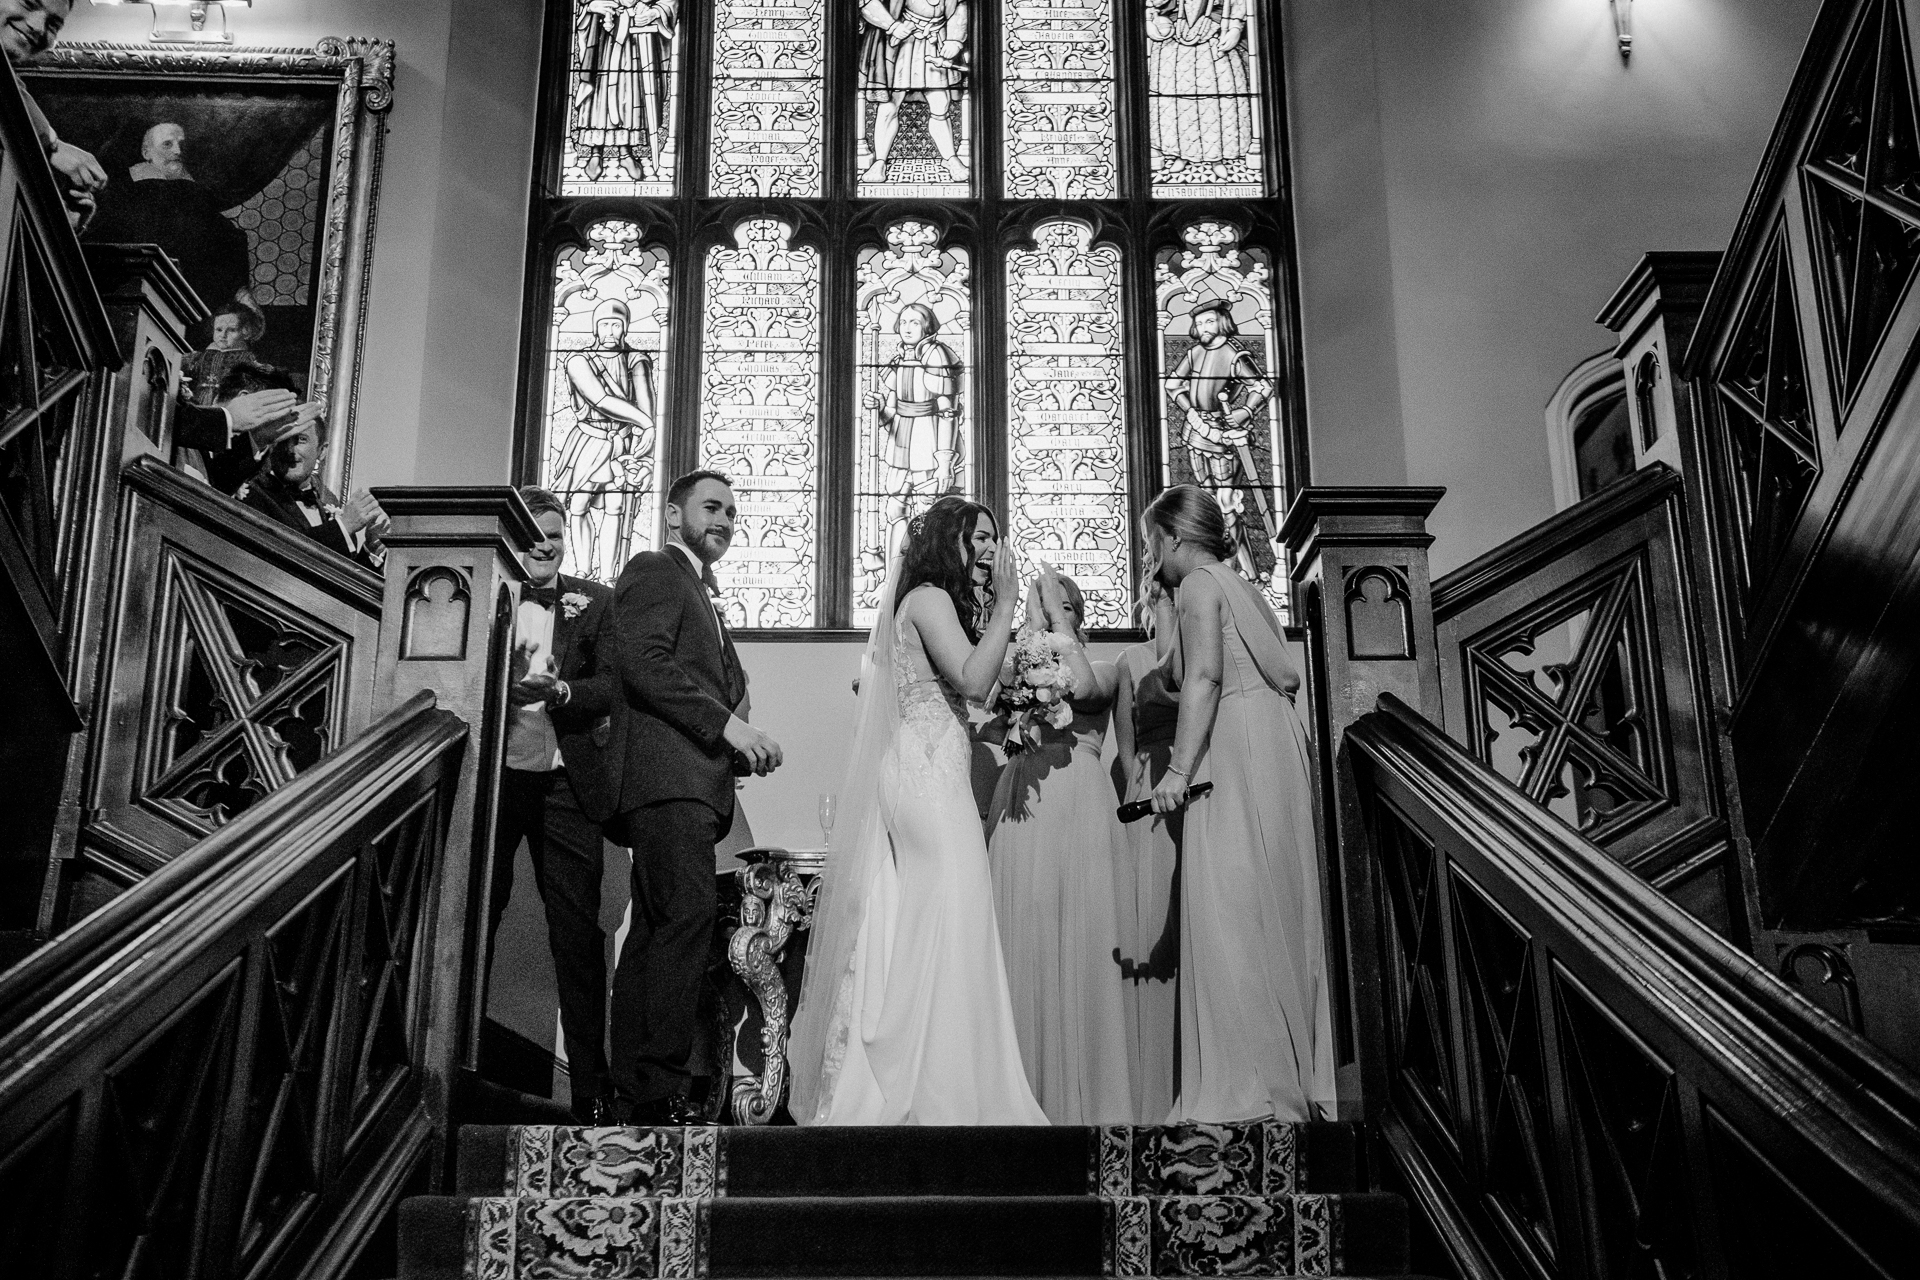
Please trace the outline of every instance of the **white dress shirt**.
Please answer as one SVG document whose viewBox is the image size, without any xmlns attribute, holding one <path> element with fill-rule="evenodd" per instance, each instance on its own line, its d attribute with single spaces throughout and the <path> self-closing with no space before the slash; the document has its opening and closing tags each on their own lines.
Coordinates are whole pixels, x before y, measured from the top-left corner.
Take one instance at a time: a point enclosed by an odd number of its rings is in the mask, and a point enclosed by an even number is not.
<svg viewBox="0 0 1920 1280">
<path fill-rule="evenodd" d="M 505 765 L 509 768 L 532 772 L 547 772 L 561 768 L 563 764 L 554 727 L 544 702 L 509 707 Z M 519 604 L 516 616 L 515 647 L 531 646 L 530 673 L 547 673 L 553 670 L 554 609 L 535 600 L 523 599 Z"/>
</svg>

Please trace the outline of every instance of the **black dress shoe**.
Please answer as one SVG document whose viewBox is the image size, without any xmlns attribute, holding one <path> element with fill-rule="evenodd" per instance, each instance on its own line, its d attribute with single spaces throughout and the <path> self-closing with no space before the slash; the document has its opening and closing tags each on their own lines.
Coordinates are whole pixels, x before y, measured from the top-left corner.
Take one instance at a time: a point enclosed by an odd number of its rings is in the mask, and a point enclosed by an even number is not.
<svg viewBox="0 0 1920 1280">
<path fill-rule="evenodd" d="M 673 1095 L 664 1100 L 665 1124 L 677 1126 L 707 1126 L 715 1123 L 683 1095 Z"/>
<path fill-rule="evenodd" d="M 613 1126 L 620 1123 L 615 1117 L 610 1099 L 599 1097 L 573 1100 L 571 1108 L 574 1119 L 580 1124 L 595 1127 Z"/>
</svg>

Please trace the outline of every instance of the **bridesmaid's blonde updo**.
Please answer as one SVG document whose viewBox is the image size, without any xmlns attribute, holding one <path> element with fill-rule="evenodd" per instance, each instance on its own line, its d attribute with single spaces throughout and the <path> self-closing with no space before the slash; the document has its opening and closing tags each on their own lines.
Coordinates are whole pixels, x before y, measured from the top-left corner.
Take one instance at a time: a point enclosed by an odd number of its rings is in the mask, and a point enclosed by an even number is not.
<svg viewBox="0 0 1920 1280">
<path fill-rule="evenodd" d="M 1168 538 L 1175 538 L 1199 547 L 1221 560 L 1227 560 L 1232 554 L 1224 517 L 1215 499 L 1203 489 L 1190 483 L 1168 487 L 1150 504 L 1142 518 L 1143 532 L 1156 529 Z"/>
</svg>

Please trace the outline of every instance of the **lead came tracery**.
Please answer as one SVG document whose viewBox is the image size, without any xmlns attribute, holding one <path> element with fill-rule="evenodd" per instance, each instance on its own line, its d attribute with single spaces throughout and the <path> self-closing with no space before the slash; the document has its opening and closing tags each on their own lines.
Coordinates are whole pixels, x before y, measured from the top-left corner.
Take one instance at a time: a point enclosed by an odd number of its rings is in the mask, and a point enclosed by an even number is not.
<svg viewBox="0 0 1920 1280">
<path fill-rule="evenodd" d="M 791 245 L 792 227 L 775 219 L 751 219 L 734 229 L 734 247 L 709 249 L 705 275 L 707 304 L 702 364 L 700 464 L 731 476 L 739 511 L 720 599 L 731 624 L 753 628 L 807 627 L 813 624 L 818 470 L 820 266 L 817 249 Z"/>
<path fill-rule="evenodd" d="M 1141 504 L 1163 485 L 1193 479 L 1214 490 L 1236 522 L 1237 568 L 1285 600 L 1274 535 L 1295 475 L 1293 360 L 1286 220 L 1273 191 L 1266 67 L 1278 66 L 1255 0 L 1161 0 L 1136 8 L 1099 0 L 731 0 L 696 10 L 677 0 L 578 0 L 557 6 L 549 47 L 567 52 L 547 84 L 549 276 L 536 286 L 552 315 L 531 369 L 521 473 L 558 489 L 569 508 L 568 571 L 612 582 L 630 552 L 659 544 L 665 481 L 698 464 L 734 474 L 742 519 L 719 575 L 731 621 L 745 628 L 866 627 L 906 520 L 944 492 L 974 496 L 994 507 L 1028 563 L 1044 556 L 1081 581 L 1095 627 L 1127 627 L 1136 588 L 1132 526 Z M 1223 379 L 1200 328 L 1209 302 L 1220 304 L 1238 366 Z"/>
<path fill-rule="evenodd" d="M 1131 599 L 1127 498 L 1127 433 L 1122 411 L 1122 345 L 1119 320 L 1121 254 L 1113 245 L 1092 243 L 1092 230 L 1082 222 L 1047 222 L 1036 229 L 1034 249 L 1015 249 L 1008 257 L 1009 439 L 1008 531 L 1025 557 L 1048 560 L 1077 581 L 1086 596 L 1086 626 L 1127 626 Z"/>
</svg>

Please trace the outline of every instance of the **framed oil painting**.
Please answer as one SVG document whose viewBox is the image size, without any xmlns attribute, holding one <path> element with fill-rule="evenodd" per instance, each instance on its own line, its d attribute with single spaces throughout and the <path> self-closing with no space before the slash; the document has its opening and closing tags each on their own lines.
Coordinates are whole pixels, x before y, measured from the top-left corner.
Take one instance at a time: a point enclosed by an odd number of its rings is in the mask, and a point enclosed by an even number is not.
<svg viewBox="0 0 1920 1280">
<path fill-rule="evenodd" d="M 157 244 L 173 258 L 209 312 L 188 334 L 196 352 L 185 364 L 194 400 L 212 404 L 228 370 L 245 361 L 282 368 L 309 397 L 327 404 L 330 433 L 326 481 L 345 492 L 353 449 L 355 401 L 385 113 L 392 103 L 393 47 L 391 41 L 329 37 L 309 49 L 188 49 L 81 43 L 56 46 L 22 77 L 61 137 L 97 156 L 110 179 L 84 241 Z"/>
</svg>

